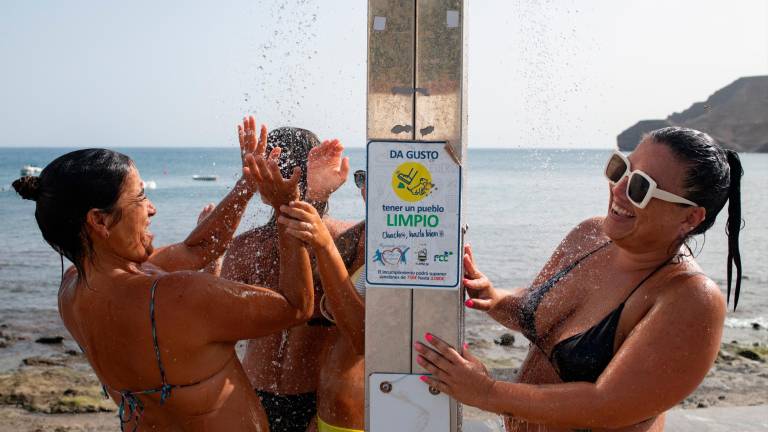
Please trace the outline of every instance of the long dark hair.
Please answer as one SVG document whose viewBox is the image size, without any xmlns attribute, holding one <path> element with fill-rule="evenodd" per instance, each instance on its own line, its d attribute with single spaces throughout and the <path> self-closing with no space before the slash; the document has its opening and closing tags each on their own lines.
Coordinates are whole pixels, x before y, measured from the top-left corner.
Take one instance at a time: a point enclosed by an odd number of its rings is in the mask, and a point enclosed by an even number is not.
<svg viewBox="0 0 768 432">
<path fill-rule="evenodd" d="M 85 278 L 84 260 L 93 258 L 92 242 L 86 231 L 86 215 L 92 209 L 98 209 L 106 213 L 115 214 L 115 221 L 119 220 L 120 214 L 116 212 L 115 205 L 120 195 L 123 183 L 133 163 L 129 157 L 116 151 L 104 149 L 86 149 L 70 152 L 57 158 L 43 169 L 39 177 L 31 176 L 22 177 L 13 182 L 13 187 L 22 198 L 36 201 L 35 217 L 43 237 L 54 250 L 68 259 L 75 265 L 79 278 Z"/>
<path fill-rule="evenodd" d="M 684 183 L 685 191 L 684 196 L 706 210 L 705 219 L 688 234 L 690 236 L 704 233 L 712 227 L 718 214 L 728 201 L 728 218 L 726 226 L 726 233 L 728 237 L 727 278 L 727 298 L 730 302 L 732 279 L 732 267 L 736 267 L 736 277 L 734 293 L 734 310 L 738 304 L 742 274 L 742 268 L 739 247 L 739 232 L 742 227 L 740 185 L 744 172 L 737 152 L 722 147 L 708 134 L 693 129 L 678 127 L 667 127 L 650 132 L 646 137 L 657 143 L 666 145 L 687 167 Z"/>
<path fill-rule="evenodd" d="M 320 139 L 313 133 L 305 129 L 293 127 L 281 127 L 268 132 L 266 154 L 268 154 L 276 147 L 281 147 L 281 154 L 278 162 L 282 176 L 285 178 L 291 177 L 295 167 L 299 167 L 302 171 L 299 183 L 300 195 L 301 199 L 305 199 L 307 190 L 307 172 L 308 156 L 311 149 L 320 145 Z M 314 202 L 312 203 L 322 217 L 327 212 L 327 202 Z M 274 222 L 274 216 L 272 222 Z"/>
</svg>

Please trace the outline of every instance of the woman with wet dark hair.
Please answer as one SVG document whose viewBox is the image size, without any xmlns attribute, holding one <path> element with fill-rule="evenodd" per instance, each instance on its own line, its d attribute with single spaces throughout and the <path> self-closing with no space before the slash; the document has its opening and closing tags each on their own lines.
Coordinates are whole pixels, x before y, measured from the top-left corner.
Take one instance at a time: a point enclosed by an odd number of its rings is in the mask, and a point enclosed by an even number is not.
<svg viewBox="0 0 768 432">
<path fill-rule="evenodd" d="M 35 216 L 46 242 L 75 264 L 63 274 L 59 294 L 59 311 L 65 326 L 82 349 L 108 394 L 118 403 L 121 430 L 205 431 L 214 430 L 263 431 L 268 429 L 267 418 L 237 358 L 234 347 L 238 340 L 266 335 L 305 321 L 312 313 L 314 297 L 309 257 L 303 243 L 277 229 L 281 263 L 278 293 L 265 288 L 228 281 L 197 271 L 221 254 L 229 242 L 251 197 L 257 192 L 279 213 L 280 206 L 298 198 L 299 170 L 284 181 L 277 165 L 278 149 L 272 152 L 268 161 L 262 157 L 266 144 L 266 130 L 263 125 L 258 143 L 255 122 L 251 116 L 240 129 L 244 177 L 183 242 L 154 250 L 148 224 L 157 211 L 146 196 L 138 170 L 127 156 L 107 149 L 91 149 L 69 152 L 50 163 L 37 178 L 22 178 L 13 183 L 20 196 L 37 201 Z"/>
<path fill-rule="evenodd" d="M 614 151 L 605 168 L 610 193 L 607 216 L 585 220 L 567 235 L 529 288 L 501 291 L 477 270 L 470 248 L 465 250 L 465 285 L 470 296 L 466 306 L 485 311 L 506 327 L 520 331 L 532 342 L 515 384 L 491 379 L 483 365 L 464 348 L 462 355 L 428 332 L 425 336 L 427 343 L 417 343 L 418 360 L 432 375 L 422 380 L 466 404 L 505 415 L 507 431 L 542 430 L 550 431 L 585 430 L 662 431 L 664 426 L 664 413 L 696 389 L 710 369 L 718 353 L 726 311 L 726 298 L 695 262 L 685 241 L 708 230 L 728 201 L 728 300 L 734 284 L 734 309 L 739 298 L 741 271 L 738 234 L 741 227 L 740 182 L 743 172 L 737 152 L 721 148 L 707 133 L 673 126 L 648 133 L 630 156 Z"/>
<path fill-rule="evenodd" d="M 321 354 L 333 333 L 333 323 L 322 317 L 316 306 L 314 316 L 307 322 L 261 338 L 248 340 L 243 366 L 268 415 L 271 432 L 304 431 L 316 412 L 316 392 L 319 375 Z M 345 182 L 349 169 L 349 159 L 343 156 L 343 146 L 336 140 L 322 142 L 309 130 L 291 127 L 283 127 L 271 131 L 267 139 L 267 149 L 280 148 L 279 168 L 284 175 L 299 167 L 304 174 L 299 181 L 301 199 L 312 204 L 334 237 L 349 225 L 325 216 L 329 196 Z M 279 290 L 277 266 L 281 263 L 275 233 L 280 226 L 276 221 L 279 215 L 276 211 L 266 224 L 243 233 L 234 239 L 226 254 L 220 276 L 239 282 L 256 284 Z M 315 275 L 315 299 L 319 300 L 322 294 L 320 278 Z"/>
</svg>

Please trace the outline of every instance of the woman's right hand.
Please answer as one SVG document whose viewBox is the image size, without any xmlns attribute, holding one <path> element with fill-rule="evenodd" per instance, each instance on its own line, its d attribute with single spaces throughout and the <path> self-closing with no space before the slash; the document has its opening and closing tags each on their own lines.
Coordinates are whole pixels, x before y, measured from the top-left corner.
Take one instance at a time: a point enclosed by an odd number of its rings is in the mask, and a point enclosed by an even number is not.
<svg viewBox="0 0 768 432">
<path fill-rule="evenodd" d="M 287 233 L 309 244 L 315 249 L 325 248 L 333 244 L 333 240 L 329 232 L 314 206 L 304 201 L 294 201 L 288 205 L 284 205 L 280 207 L 281 214 L 278 218 L 278 223 L 285 225 Z"/>
<path fill-rule="evenodd" d="M 247 167 L 246 171 L 251 181 L 255 182 L 263 200 L 271 205 L 276 211 L 282 206 L 298 199 L 300 195 L 298 185 L 301 175 L 301 168 L 295 167 L 291 177 L 287 180 L 283 178 L 277 162 L 281 153 L 280 147 L 275 147 L 266 160 L 261 156 L 256 156 L 252 153 L 246 154 L 245 161 Z"/>
<path fill-rule="evenodd" d="M 470 298 L 464 304 L 470 308 L 485 311 L 490 310 L 502 296 L 493 286 L 489 279 L 477 269 L 471 248 L 468 243 L 464 248 L 463 265 L 464 263 L 464 275 L 463 284 Z"/>
</svg>

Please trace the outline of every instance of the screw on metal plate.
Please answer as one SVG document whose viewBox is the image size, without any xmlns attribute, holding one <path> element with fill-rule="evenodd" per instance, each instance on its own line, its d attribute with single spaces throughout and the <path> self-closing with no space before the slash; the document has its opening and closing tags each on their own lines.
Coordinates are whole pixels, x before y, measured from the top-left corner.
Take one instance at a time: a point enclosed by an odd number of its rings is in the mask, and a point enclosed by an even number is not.
<svg viewBox="0 0 768 432">
<path fill-rule="evenodd" d="M 385 381 L 380 384 L 380 388 L 381 392 L 386 393 L 387 393 L 391 392 L 392 388 L 392 384 L 390 382 L 386 381 Z"/>
<path fill-rule="evenodd" d="M 429 386 L 429 391 L 432 395 L 436 395 L 440 394 L 440 391 L 433 387 L 434 386 Z"/>
</svg>

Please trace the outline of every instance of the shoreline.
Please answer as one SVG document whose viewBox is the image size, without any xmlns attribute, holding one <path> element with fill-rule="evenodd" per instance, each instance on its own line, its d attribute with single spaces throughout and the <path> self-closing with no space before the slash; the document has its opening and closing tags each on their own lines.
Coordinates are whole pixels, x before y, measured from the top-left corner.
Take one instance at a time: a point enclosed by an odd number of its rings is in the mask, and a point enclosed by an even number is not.
<svg viewBox="0 0 768 432">
<path fill-rule="evenodd" d="M 110 399 L 104 399 L 99 382 L 76 344 L 65 330 L 56 311 L 44 310 L 4 310 L 0 319 L 0 432 L 43 431 L 119 431 L 115 404 Z M 699 388 L 673 409 L 686 411 L 713 407 L 724 408 L 768 405 L 768 329 L 757 326 L 725 334 L 717 360 Z M 528 349 L 527 341 L 520 335 L 509 331 L 480 315 L 468 314 L 465 335 L 473 353 L 483 360 L 496 378 L 507 381 L 513 380 Z M 464 418 L 469 421 L 496 424 L 497 415 L 465 407 Z"/>
</svg>

